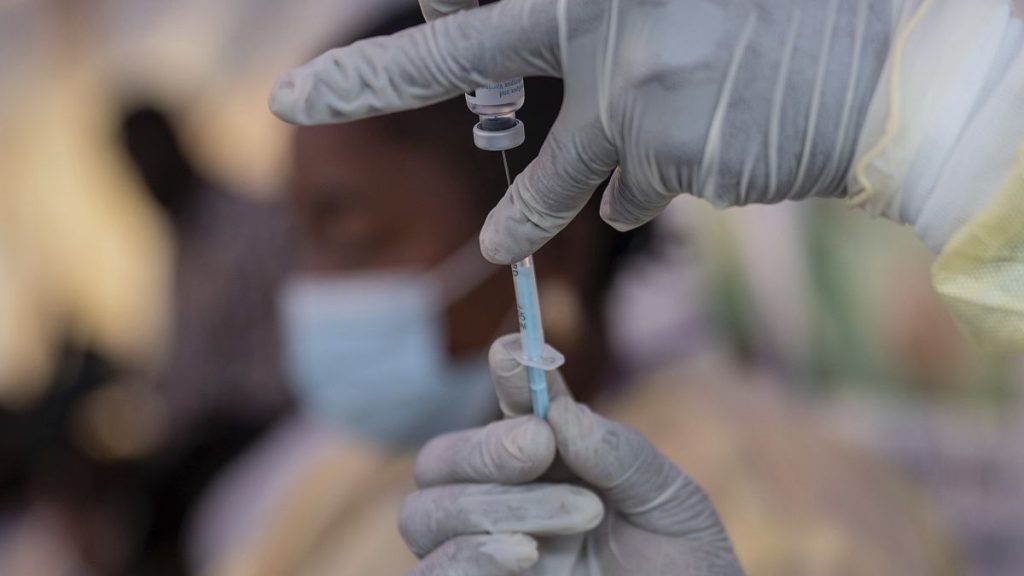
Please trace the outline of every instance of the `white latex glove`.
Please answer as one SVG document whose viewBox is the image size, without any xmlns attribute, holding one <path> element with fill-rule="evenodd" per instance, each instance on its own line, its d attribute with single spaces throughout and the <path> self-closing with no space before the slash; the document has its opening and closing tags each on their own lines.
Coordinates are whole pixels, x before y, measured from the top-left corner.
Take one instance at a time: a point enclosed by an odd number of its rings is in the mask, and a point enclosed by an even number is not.
<svg viewBox="0 0 1024 576">
<path fill-rule="evenodd" d="M 545 575 L 631 575 L 718 576 L 743 574 L 713 507 L 700 488 L 633 429 L 596 415 L 570 397 L 558 372 L 548 373 L 553 396 L 548 423 L 531 415 L 526 371 L 509 352 L 506 344 L 518 335 L 499 338 L 490 351 L 491 370 L 506 419 L 482 428 L 442 435 L 425 446 L 417 458 L 416 477 L 419 490 L 407 498 L 401 513 L 400 530 L 412 550 L 423 559 L 413 575 L 464 575 L 491 576 L 520 574 Z"/>
<path fill-rule="evenodd" d="M 270 95 L 270 107 L 281 119 L 300 124 L 334 123 L 423 106 L 485 85 L 520 76 L 557 76 L 565 80 L 565 104 L 538 158 L 524 170 L 488 218 L 480 237 L 484 255 L 495 263 L 511 263 L 535 251 L 576 216 L 598 185 L 616 171 L 600 207 L 603 219 L 622 231 L 650 221 L 677 195 L 690 192 L 721 207 L 843 194 L 858 133 L 886 57 L 900 6 L 921 0 L 505 0 L 486 7 L 457 11 L 475 4 L 472 0 L 421 0 L 428 17 L 451 14 L 387 38 L 373 38 L 328 52 L 282 76 Z"/>
</svg>

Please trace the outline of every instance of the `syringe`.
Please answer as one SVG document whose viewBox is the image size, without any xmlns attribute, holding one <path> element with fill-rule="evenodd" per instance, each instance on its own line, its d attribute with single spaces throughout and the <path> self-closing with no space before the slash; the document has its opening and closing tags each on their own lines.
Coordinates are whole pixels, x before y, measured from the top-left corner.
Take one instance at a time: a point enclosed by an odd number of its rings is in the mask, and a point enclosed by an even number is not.
<svg viewBox="0 0 1024 576">
<path fill-rule="evenodd" d="M 512 265 L 512 270 L 517 306 L 517 314 L 522 344 L 523 354 L 527 360 L 535 362 L 543 360 L 545 347 L 534 264 L 532 255 Z M 546 419 L 549 403 L 549 398 L 545 370 L 541 367 L 527 365 L 527 373 L 533 411 L 536 416 Z M 502 150 L 502 158 L 508 186 L 511 186 L 511 178 L 506 153 Z"/>
<path fill-rule="evenodd" d="M 512 266 L 522 348 L 512 351 L 517 359 L 526 366 L 533 413 L 540 418 L 547 418 L 549 398 L 545 371 L 554 369 L 564 363 L 564 358 L 552 348 L 545 344 L 533 258 L 529 256 Z M 476 90 L 466 95 L 468 107 L 481 118 L 473 130 L 475 146 L 484 150 L 501 152 L 508 187 L 512 182 L 506 151 L 522 144 L 525 139 L 525 127 L 515 116 L 526 100 L 523 79 L 518 78 Z"/>
</svg>

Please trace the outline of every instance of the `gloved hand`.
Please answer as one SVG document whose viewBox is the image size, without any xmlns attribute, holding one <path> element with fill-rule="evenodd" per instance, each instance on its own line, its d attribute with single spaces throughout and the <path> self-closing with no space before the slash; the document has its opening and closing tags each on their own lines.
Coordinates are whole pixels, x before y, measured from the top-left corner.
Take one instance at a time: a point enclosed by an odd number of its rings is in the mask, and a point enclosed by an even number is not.
<svg viewBox="0 0 1024 576">
<path fill-rule="evenodd" d="M 505 0 L 485 7 L 454 12 L 475 5 L 475 0 L 421 0 L 427 17 L 450 15 L 386 38 L 369 39 L 324 54 L 280 78 L 270 97 L 270 108 L 284 120 L 301 124 L 333 123 L 423 106 L 505 79 L 531 75 L 563 77 L 566 103 L 537 160 L 526 168 L 488 218 L 481 235 L 482 253 L 495 263 L 511 263 L 535 251 L 577 215 L 598 185 L 616 170 L 600 206 L 603 219 L 622 231 L 650 221 L 677 195 L 690 192 L 721 207 L 843 194 L 859 131 L 888 52 L 892 32 L 905 7 L 922 0 Z"/>
<path fill-rule="evenodd" d="M 508 351 L 507 343 L 518 335 L 500 338 L 490 350 L 491 371 L 506 419 L 482 428 L 442 435 L 425 446 L 417 458 L 416 477 L 419 490 L 407 498 L 401 513 L 400 530 L 412 550 L 423 558 L 413 575 L 469 574 L 487 576 L 522 574 L 543 575 L 640 575 L 719 576 L 743 574 L 727 536 L 713 508 L 699 487 L 634 430 L 597 415 L 571 399 L 558 372 L 548 373 L 553 398 L 547 423 L 529 414 L 529 389 L 525 370 Z"/>
</svg>

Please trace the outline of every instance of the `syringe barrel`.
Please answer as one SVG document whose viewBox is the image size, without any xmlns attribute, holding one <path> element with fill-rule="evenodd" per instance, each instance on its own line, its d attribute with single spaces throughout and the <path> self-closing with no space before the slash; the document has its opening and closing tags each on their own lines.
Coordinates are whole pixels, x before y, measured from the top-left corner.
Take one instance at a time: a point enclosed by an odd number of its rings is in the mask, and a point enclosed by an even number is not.
<svg viewBox="0 0 1024 576">
<path fill-rule="evenodd" d="M 541 360 L 544 354 L 544 337 L 535 272 L 532 256 L 512 265 L 522 346 L 528 360 Z M 533 411 L 536 416 L 546 419 L 549 403 L 546 374 L 543 369 L 528 365 L 527 373 Z"/>
</svg>

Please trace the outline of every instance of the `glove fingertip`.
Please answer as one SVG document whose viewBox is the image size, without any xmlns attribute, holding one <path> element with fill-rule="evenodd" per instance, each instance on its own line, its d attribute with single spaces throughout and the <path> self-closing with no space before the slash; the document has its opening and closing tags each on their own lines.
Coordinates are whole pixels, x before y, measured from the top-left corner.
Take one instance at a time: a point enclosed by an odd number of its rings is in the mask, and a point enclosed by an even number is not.
<svg viewBox="0 0 1024 576">
<path fill-rule="evenodd" d="M 580 489 L 581 493 L 578 497 L 579 501 L 577 506 L 579 510 L 578 514 L 580 518 L 580 526 L 584 531 L 588 531 L 597 527 L 603 519 L 605 511 L 603 501 L 596 495 L 588 490 Z"/>
<path fill-rule="evenodd" d="M 524 368 L 515 358 L 510 349 L 510 342 L 514 341 L 519 337 L 518 334 L 513 333 L 504 335 L 498 338 L 492 343 L 488 354 L 488 358 L 491 370 L 493 376 L 499 379 L 503 378 L 514 377 L 520 374 Z"/>
<path fill-rule="evenodd" d="M 497 534 L 489 537 L 480 544 L 479 552 L 491 557 L 497 565 L 504 567 L 517 573 L 527 570 L 539 561 L 539 554 L 538 543 L 532 538 L 524 534 Z"/>
<path fill-rule="evenodd" d="M 609 458 L 617 457 L 616 453 L 605 454 L 608 447 L 602 445 L 606 431 L 600 418 L 594 415 L 589 408 L 569 398 L 556 398 L 549 407 L 548 422 L 554 433 L 558 452 L 568 467 L 588 480 L 595 467 L 600 468 L 604 467 L 600 460 L 602 453 Z"/>
<path fill-rule="evenodd" d="M 613 207 L 613 203 L 612 198 L 615 192 L 609 189 L 602 198 L 599 213 L 602 219 L 610 226 L 614 229 L 620 232 L 628 232 L 641 226 L 646 222 L 636 221 L 626 217 Z"/>
<path fill-rule="evenodd" d="M 456 574 L 478 574 L 482 576 L 512 576 L 520 574 L 529 569 L 539 561 L 538 543 L 532 538 L 522 534 L 483 534 L 458 536 L 449 540 L 432 552 L 411 572 L 409 576 L 436 576 Z"/>
<path fill-rule="evenodd" d="M 615 230 L 619 232 L 627 232 L 637 229 L 645 223 L 634 223 L 624 222 L 618 219 L 614 216 L 608 216 L 602 213 L 602 219 Z"/>
<path fill-rule="evenodd" d="M 503 265 L 509 265 L 522 259 L 531 252 L 520 249 L 514 239 L 520 237 L 514 226 L 510 226 L 509 222 L 513 217 L 506 214 L 505 210 L 500 204 L 487 216 L 479 237 L 481 252 L 485 259 L 494 264 Z"/>
<path fill-rule="evenodd" d="M 301 102 L 303 98 L 300 93 L 301 89 L 295 70 L 290 70 L 281 76 L 275 83 L 268 96 L 268 107 L 275 116 L 284 121 L 293 124 L 300 125 L 304 124 Z"/>
<path fill-rule="evenodd" d="M 291 122 L 290 107 L 288 104 L 290 94 L 295 88 L 294 83 L 287 74 L 277 81 L 268 96 L 268 106 L 271 112 L 278 118 L 287 122 Z"/>
<path fill-rule="evenodd" d="M 509 474 L 509 479 L 522 482 L 536 479 L 548 469 L 556 457 L 556 446 L 554 436 L 549 426 L 542 420 L 534 416 L 525 416 L 520 419 L 518 426 L 504 444 L 508 453 L 520 466 L 514 468 L 518 473 L 516 478 Z"/>
<path fill-rule="evenodd" d="M 522 175 L 512 185 L 487 216 L 480 235 L 481 250 L 485 258 L 495 264 L 511 264 L 532 255 L 544 245 L 571 220 L 572 216 L 557 216 L 552 214 L 548 207 L 532 205 L 526 198 L 543 198 L 546 194 L 535 190 L 533 194 L 527 195 L 522 192 Z"/>
<path fill-rule="evenodd" d="M 555 428 L 556 432 L 562 432 L 564 433 L 581 431 L 582 425 L 586 425 L 589 432 L 590 426 L 585 423 L 591 413 L 589 409 L 584 405 L 577 403 L 573 399 L 566 397 L 554 398 L 549 409 L 549 417 L 551 425 Z"/>
<path fill-rule="evenodd" d="M 529 386 L 525 367 L 516 360 L 509 348 L 510 342 L 518 338 L 519 334 L 509 334 L 499 338 L 492 343 L 488 356 L 491 375 L 502 412 L 507 416 L 513 416 L 530 413 L 531 404 Z"/>
</svg>

